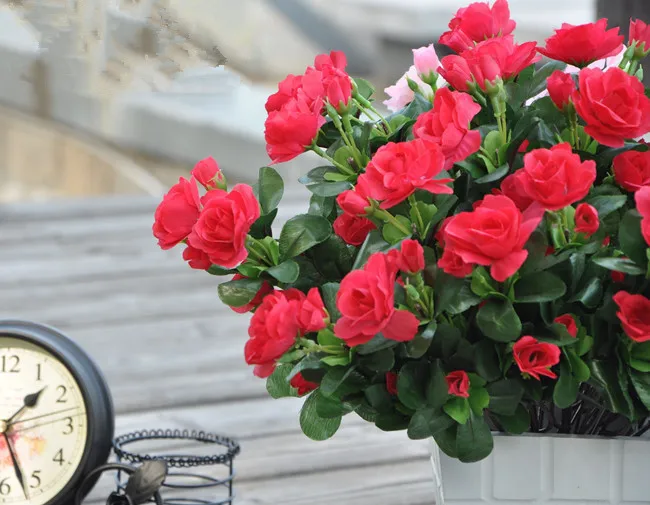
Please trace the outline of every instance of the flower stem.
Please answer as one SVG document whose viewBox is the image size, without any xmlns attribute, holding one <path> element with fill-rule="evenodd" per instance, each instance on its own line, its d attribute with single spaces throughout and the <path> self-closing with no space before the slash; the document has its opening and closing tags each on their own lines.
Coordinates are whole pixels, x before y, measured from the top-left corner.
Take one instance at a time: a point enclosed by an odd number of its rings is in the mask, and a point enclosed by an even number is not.
<svg viewBox="0 0 650 505">
<path fill-rule="evenodd" d="M 338 162 L 328 155 L 324 150 L 319 147 L 314 143 L 310 147 L 311 150 L 334 165 L 336 167 L 343 173 L 349 175 L 355 175 L 355 172 L 351 169 Z"/>
<path fill-rule="evenodd" d="M 389 124 L 383 116 L 372 106 L 371 102 L 359 95 L 355 96 L 355 101 L 359 107 L 366 110 L 371 112 L 381 121 L 385 128 L 388 134 L 392 134 L 392 129 Z"/>
<path fill-rule="evenodd" d="M 363 164 L 361 159 L 359 150 L 355 143 L 354 138 L 354 133 L 352 125 L 350 119 L 350 114 L 345 113 L 342 117 L 342 121 L 346 132 L 350 140 L 349 146 L 352 152 L 353 157 L 356 164 L 359 169 L 363 168 L 364 164 Z"/>
<path fill-rule="evenodd" d="M 424 236 L 425 226 L 422 216 L 417 205 L 417 202 L 415 198 L 415 195 L 411 194 L 408 198 L 408 200 L 415 214 L 417 223 L 416 224 L 419 232 L 422 237 Z"/>
<path fill-rule="evenodd" d="M 258 261 L 268 266 L 272 266 L 272 262 L 267 256 L 266 251 L 262 248 L 261 252 L 257 247 L 258 245 L 256 239 L 248 235 L 246 243 L 249 254 L 255 258 Z"/>
<path fill-rule="evenodd" d="M 411 230 L 410 230 L 394 216 L 387 211 L 378 209 L 374 210 L 374 216 L 375 216 L 391 224 L 407 236 L 411 236 L 412 234 Z"/>
</svg>

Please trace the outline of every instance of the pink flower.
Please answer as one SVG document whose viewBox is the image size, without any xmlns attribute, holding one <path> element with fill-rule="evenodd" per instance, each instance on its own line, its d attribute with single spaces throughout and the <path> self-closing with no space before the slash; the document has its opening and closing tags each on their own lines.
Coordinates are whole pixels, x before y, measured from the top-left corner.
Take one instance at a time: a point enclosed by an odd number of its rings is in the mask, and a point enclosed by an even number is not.
<svg viewBox="0 0 650 505">
<path fill-rule="evenodd" d="M 430 44 L 429 46 L 421 47 L 417 49 L 413 49 L 414 61 L 414 65 L 419 75 L 426 78 L 432 74 L 437 74 L 438 69 L 440 66 L 440 61 L 437 55 L 434 45 Z"/>
<path fill-rule="evenodd" d="M 395 85 L 385 88 L 385 92 L 390 98 L 382 103 L 391 111 L 398 111 L 413 101 L 415 94 L 408 84 L 407 77 L 418 85 L 420 93 L 430 99 L 433 95 L 433 91 L 430 85 L 425 84 L 419 76 L 418 72 L 414 64 L 397 82 Z"/>
</svg>

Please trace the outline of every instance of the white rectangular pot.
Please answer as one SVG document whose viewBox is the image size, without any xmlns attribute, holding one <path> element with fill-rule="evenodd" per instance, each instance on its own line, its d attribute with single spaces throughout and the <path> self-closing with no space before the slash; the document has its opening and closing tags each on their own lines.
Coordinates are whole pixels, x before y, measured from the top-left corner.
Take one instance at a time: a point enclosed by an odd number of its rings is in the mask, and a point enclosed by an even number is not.
<svg viewBox="0 0 650 505">
<path fill-rule="evenodd" d="M 432 441 L 432 460 L 436 490 L 436 505 L 477 505 L 481 504 L 540 505 L 546 504 L 561 505 L 650 505 L 650 441 L 646 438 L 621 438 L 613 439 L 556 435 L 536 435 L 510 436 L 494 434 L 494 451 L 488 458 L 477 463 L 466 464 L 445 456 Z"/>
</svg>

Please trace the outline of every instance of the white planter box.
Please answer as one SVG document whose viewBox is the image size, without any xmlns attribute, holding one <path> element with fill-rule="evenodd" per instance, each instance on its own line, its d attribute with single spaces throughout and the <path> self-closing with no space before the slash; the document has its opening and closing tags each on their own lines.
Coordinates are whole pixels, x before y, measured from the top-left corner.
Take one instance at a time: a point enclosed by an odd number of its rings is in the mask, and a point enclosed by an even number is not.
<svg viewBox="0 0 650 505">
<path fill-rule="evenodd" d="M 482 462 L 465 464 L 446 456 L 432 442 L 432 461 L 436 486 L 436 505 L 477 505 L 481 504 L 540 505 L 546 504 L 561 505 L 641 505 L 650 504 L 650 440 L 637 438 L 613 439 L 586 437 L 525 435 L 521 436 L 494 435 L 494 452 Z"/>
</svg>

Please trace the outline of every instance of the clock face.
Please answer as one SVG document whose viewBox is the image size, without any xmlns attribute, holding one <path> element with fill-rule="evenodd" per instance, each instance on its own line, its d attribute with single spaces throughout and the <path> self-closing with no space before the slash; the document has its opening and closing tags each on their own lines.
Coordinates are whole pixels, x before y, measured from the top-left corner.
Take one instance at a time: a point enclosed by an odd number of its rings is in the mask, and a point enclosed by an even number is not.
<svg viewBox="0 0 650 505">
<path fill-rule="evenodd" d="M 21 339 L 10 337 L 0 337 L 0 505 L 44 505 L 58 495 L 75 475 L 84 455 L 88 436 L 87 412 L 82 393 L 73 376 L 65 366 L 52 355 L 40 348 Z"/>
</svg>

